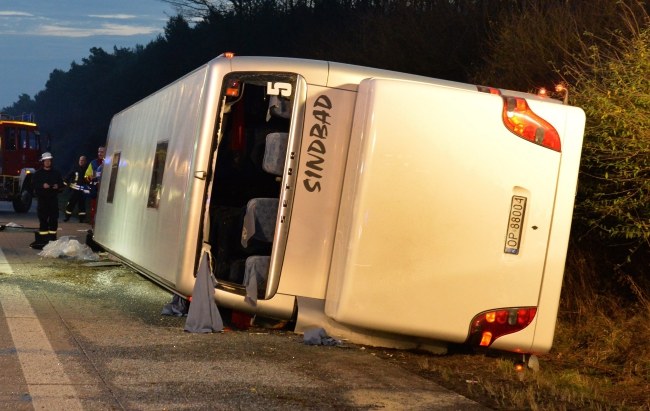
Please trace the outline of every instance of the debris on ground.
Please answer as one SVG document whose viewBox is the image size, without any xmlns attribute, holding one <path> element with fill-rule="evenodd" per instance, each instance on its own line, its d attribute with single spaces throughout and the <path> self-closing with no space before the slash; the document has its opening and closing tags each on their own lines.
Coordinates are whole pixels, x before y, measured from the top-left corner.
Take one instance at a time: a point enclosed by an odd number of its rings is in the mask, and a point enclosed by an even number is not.
<svg viewBox="0 0 650 411">
<path fill-rule="evenodd" d="M 5 224 L 0 224 L 0 231 L 2 231 L 6 229 L 10 229 L 10 231 L 32 231 L 38 228 L 33 227 L 24 227 L 23 225 L 12 222 L 9 222 Z"/>
<path fill-rule="evenodd" d="M 98 261 L 99 257 L 91 248 L 84 244 L 78 243 L 80 242 L 67 236 L 65 236 L 55 241 L 51 241 L 43 247 L 42 251 L 38 253 L 39 256 L 49 258 L 74 258 L 86 261 Z"/>
<path fill-rule="evenodd" d="M 176 294 L 173 294 L 172 301 L 164 306 L 161 312 L 161 315 L 172 316 L 177 316 L 179 317 L 188 315 L 189 305 L 189 301 L 183 298 Z"/>
<path fill-rule="evenodd" d="M 337 346 L 342 346 L 343 344 L 341 340 L 338 340 L 328 336 L 326 332 L 323 328 L 313 328 L 305 331 L 303 340 L 305 345 L 314 345 Z"/>
</svg>

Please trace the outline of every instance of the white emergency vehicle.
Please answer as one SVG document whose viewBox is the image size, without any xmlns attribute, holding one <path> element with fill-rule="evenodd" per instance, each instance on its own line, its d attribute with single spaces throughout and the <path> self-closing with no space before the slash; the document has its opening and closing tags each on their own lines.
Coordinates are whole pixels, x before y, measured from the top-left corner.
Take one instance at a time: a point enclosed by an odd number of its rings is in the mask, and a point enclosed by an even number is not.
<svg viewBox="0 0 650 411">
<path fill-rule="evenodd" d="M 147 277 L 183 297 L 191 296 L 201 251 L 210 244 L 218 305 L 274 318 L 296 320 L 296 331 L 323 326 L 329 335 L 361 343 L 389 346 L 453 342 L 526 353 L 544 353 L 552 346 L 571 222 L 585 120 L 583 111 L 550 98 L 332 62 L 295 59 L 222 55 L 114 116 L 110 126 L 96 221 L 94 240 Z"/>
</svg>

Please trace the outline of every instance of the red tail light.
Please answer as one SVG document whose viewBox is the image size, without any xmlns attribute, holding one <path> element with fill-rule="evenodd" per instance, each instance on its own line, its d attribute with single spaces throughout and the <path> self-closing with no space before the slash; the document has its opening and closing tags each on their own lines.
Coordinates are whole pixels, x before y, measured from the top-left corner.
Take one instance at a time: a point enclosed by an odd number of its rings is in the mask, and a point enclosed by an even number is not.
<svg viewBox="0 0 650 411">
<path fill-rule="evenodd" d="M 504 95 L 498 89 L 482 86 L 477 86 L 478 91 L 496 95 L 501 95 L 503 99 L 503 105 L 502 118 L 505 125 L 511 132 L 518 136 L 534 143 L 561 153 L 561 143 L 558 133 L 553 126 L 532 111 L 524 98 L 515 97 Z"/>
<path fill-rule="evenodd" d="M 535 317 L 537 309 L 536 307 L 520 307 L 486 311 L 474 317 L 471 324 L 470 335 L 470 343 L 484 347 L 489 347 L 498 337 L 520 331 L 525 328 L 532 322 Z"/>
<path fill-rule="evenodd" d="M 562 151 L 559 135 L 553 126 L 533 112 L 528 105 L 525 99 L 516 97 L 506 96 L 502 96 L 503 100 L 503 107 L 502 118 L 506 127 L 516 135 L 534 143 L 558 152 Z"/>
</svg>

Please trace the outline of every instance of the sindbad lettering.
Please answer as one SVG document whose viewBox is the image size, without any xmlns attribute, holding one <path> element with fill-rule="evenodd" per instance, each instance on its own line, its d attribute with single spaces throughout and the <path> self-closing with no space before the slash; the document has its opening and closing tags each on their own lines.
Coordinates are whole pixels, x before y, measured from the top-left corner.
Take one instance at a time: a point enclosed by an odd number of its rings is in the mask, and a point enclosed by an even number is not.
<svg viewBox="0 0 650 411">
<path fill-rule="evenodd" d="M 321 192 L 321 182 L 324 172 L 326 148 L 326 140 L 328 136 L 328 126 L 331 126 L 331 115 L 332 103 L 329 97 L 325 95 L 320 95 L 313 104 L 312 118 L 315 121 L 310 130 L 309 135 L 311 139 L 308 146 L 307 151 L 308 158 L 306 162 L 306 169 L 304 173 L 306 177 L 303 181 L 305 188 L 310 192 Z"/>
</svg>

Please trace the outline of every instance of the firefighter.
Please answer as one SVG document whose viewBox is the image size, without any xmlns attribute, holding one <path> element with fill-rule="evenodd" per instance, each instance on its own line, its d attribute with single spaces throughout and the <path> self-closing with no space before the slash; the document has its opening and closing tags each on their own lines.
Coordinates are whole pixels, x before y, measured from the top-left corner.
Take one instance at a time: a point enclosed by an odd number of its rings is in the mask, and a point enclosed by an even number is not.
<svg viewBox="0 0 650 411">
<path fill-rule="evenodd" d="M 56 241 L 57 237 L 59 206 L 58 208 L 58 194 L 62 189 L 64 185 L 62 177 L 60 173 L 52 168 L 52 161 L 53 157 L 51 153 L 45 152 L 41 157 L 42 167 L 34 173 L 32 180 L 37 199 L 37 213 L 39 220 L 39 230 L 35 234 L 35 241 L 29 246 L 36 249 L 41 249 L 50 241 Z"/>
<path fill-rule="evenodd" d="M 94 222 L 97 205 L 97 196 L 99 189 L 99 185 L 101 180 L 101 176 L 106 149 L 103 145 L 98 148 L 98 158 L 91 161 L 85 173 L 85 179 L 91 188 L 90 205 L 90 224 L 94 226 Z"/>
<path fill-rule="evenodd" d="M 78 208 L 78 214 L 79 222 L 83 223 L 86 215 L 85 198 L 84 194 L 85 180 L 84 178 L 87 167 L 87 160 L 85 156 L 80 156 L 78 160 L 78 164 L 69 172 L 64 181 L 70 190 L 70 196 L 65 208 L 64 214 L 64 221 L 67 222 L 71 217 L 76 205 Z"/>
</svg>

